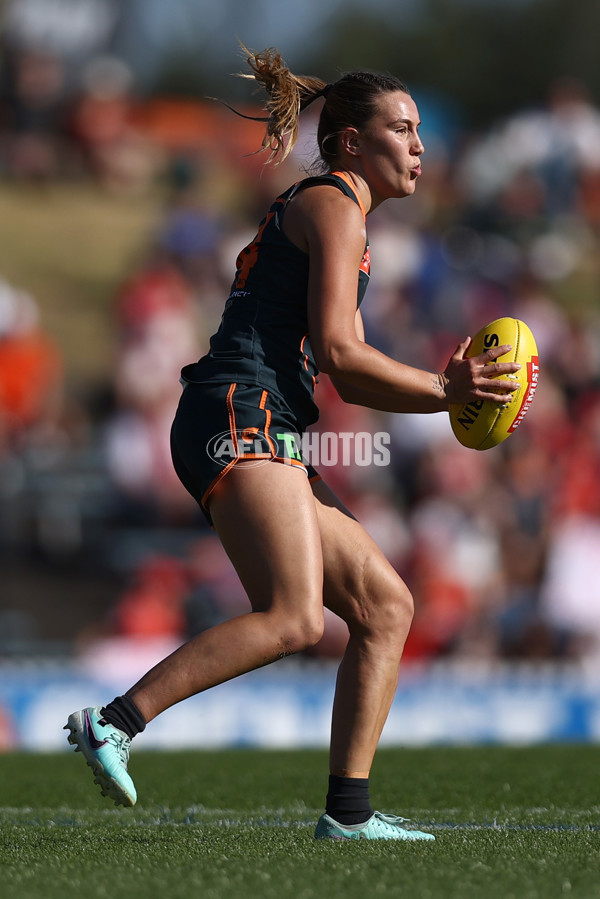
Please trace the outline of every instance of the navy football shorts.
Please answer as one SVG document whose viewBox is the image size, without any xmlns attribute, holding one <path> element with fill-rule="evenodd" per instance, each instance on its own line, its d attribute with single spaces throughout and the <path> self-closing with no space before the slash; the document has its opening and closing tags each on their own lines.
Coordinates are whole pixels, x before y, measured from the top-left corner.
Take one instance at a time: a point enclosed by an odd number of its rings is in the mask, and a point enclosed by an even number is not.
<svg viewBox="0 0 600 899">
<path fill-rule="evenodd" d="M 249 459 L 260 465 L 270 460 L 303 468 L 312 481 L 320 477 L 314 468 L 301 457 L 301 438 L 295 418 L 287 406 L 278 395 L 259 386 L 240 383 L 207 382 L 185 384 L 171 431 L 171 452 L 176 473 L 189 493 L 196 499 L 211 525 L 212 521 L 208 508 L 211 493 L 237 462 Z"/>
</svg>

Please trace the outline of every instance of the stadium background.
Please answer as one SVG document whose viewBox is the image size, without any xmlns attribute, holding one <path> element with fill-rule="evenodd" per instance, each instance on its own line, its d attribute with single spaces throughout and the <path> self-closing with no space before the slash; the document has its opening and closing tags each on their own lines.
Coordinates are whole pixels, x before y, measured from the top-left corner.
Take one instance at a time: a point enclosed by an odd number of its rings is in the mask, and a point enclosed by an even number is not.
<svg viewBox="0 0 600 899">
<path fill-rule="evenodd" d="M 359 66 L 391 70 L 409 82 L 423 119 L 424 175 L 412 201 L 387 205 L 370 218 L 373 276 L 365 311 L 369 340 L 409 364 L 438 369 L 463 336 L 501 314 L 524 318 L 537 336 L 543 375 L 533 408 L 518 432 L 499 448 L 480 455 L 457 446 L 445 415 L 389 417 L 342 405 L 323 377 L 319 386 L 322 432 L 387 431 L 392 438 L 389 468 L 339 467 L 321 471 L 381 544 L 413 590 L 418 608 L 396 702 L 384 738 L 387 742 L 596 740 L 600 732 L 600 463 L 600 75 L 595 60 L 600 10 L 594 2 L 557 0 L 383 2 L 262 3 L 142 0 L 15 0 L 3 6 L 0 67 L 0 743 L 4 749 L 26 746 L 34 717 L 48 749 L 61 747 L 64 736 L 54 722 L 76 707 L 110 698 L 182 639 L 247 606 L 220 546 L 174 477 L 168 455 L 168 428 L 179 393 L 178 368 L 200 354 L 220 315 L 237 255 L 276 190 L 297 178 L 314 157 L 315 119 L 306 114 L 298 148 L 280 169 L 265 170 L 260 154 L 261 126 L 237 118 L 205 96 L 218 96 L 248 111 L 255 109 L 247 84 L 229 76 L 243 67 L 235 36 L 254 48 L 278 45 L 293 70 L 335 78 L 342 70 Z M 326 743 L 333 673 L 344 643 L 344 629 L 331 617 L 323 642 L 312 652 L 223 687 L 172 710 L 140 738 L 150 745 L 208 745 L 306 745 Z"/>
</svg>

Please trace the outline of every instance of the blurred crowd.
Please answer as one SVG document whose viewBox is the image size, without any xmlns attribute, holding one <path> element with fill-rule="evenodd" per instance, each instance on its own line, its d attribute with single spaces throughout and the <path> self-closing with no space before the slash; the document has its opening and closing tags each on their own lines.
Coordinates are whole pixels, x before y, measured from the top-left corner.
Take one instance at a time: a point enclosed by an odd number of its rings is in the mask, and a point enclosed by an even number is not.
<svg viewBox="0 0 600 899">
<path fill-rule="evenodd" d="M 423 175 L 412 200 L 387 204 L 371 216 L 372 280 L 363 308 L 368 340 L 396 360 L 440 371 L 460 340 L 494 318 L 509 315 L 525 320 L 537 338 L 542 375 L 534 404 L 518 431 L 499 447 L 482 453 L 461 448 L 451 432 L 447 416 L 392 416 L 342 404 L 325 376 L 318 383 L 319 433 L 389 433 L 389 466 L 342 465 L 321 467 L 321 473 L 377 540 L 414 593 L 417 614 L 405 652 L 408 660 L 458 659 L 597 660 L 600 640 L 600 114 L 581 83 L 565 80 L 550 86 L 544 107 L 519 111 L 482 133 L 446 132 L 442 121 L 424 119 Z M 36 298 L 0 279 L 0 552 L 12 552 L 16 541 L 74 558 L 93 548 L 117 574 L 111 606 L 79 636 L 82 653 L 108 640 L 180 640 L 248 607 L 244 594 L 218 541 L 173 474 L 169 452 L 169 428 L 180 392 L 179 369 L 203 353 L 229 291 L 236 254 L 252 235 L 270 200 L 313 160 L 316 122 L 307 112 L 300 141 L 287 166 L 266 172 L 262 156 L 250 155 L 260 141 L 260 126 L 249 124 L 208 102 L 136 100 L 128 67 L 116 58 L 93 59 L 84 69 L 76 91 L 67 91 L 59 58 L 47 52 L 5 53 L 0 108 L 0 180 L 6 184 L 89 179 L 108 191 L 130 193 L 159 186 L 165 197 L 163 219 L 143 260 L 116 290 L 106 314 L 112 316 L 115 356 L 103 403 L 73 412 L 60 346 L 43 331 Z M 314 656 L 338 657 L 348 639 L 345 627 L 332 615 Z"/>
</svg>

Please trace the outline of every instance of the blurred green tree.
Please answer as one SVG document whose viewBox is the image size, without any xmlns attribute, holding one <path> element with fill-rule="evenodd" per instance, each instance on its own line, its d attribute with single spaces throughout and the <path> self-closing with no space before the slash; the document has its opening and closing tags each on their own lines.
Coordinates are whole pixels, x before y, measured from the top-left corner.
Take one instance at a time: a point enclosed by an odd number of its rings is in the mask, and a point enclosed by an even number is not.
<svg viewBox="0 0 600 899">
<path fill-rule="evenodd" d="M 466 120 L 474 127 L 481 128 L 521 107 L 543 104 L 555 79 L 568 76 L 580 79 L 588 88 L 593 99 L 600 103 L 600 68 L 597 63 L 597 37 L 600 32 L 600 3 L 596 0 L 442 0 L 426 0 L 419 15 L 404 16 L 402 4 L 355 7 L 335 11 L 317 36 L 291 55 L 282 44 L 279 48 L 294 71 L 316 73 L 333 80 L 343 71 L 361 67 L 392 71 L 413 87 L 442 92 L 461 106 Z M 160 92 L 195 94 L 214 94 L 235 99 L 248 98 L 247 84 L 233 80 L 226 73 L 243 68 L 232 60 L 224 70 L 222 57 L 217 66 L 211 65 L 210 56 L 173 51 L 166 56 L 155 87 Z"/>
</svg>

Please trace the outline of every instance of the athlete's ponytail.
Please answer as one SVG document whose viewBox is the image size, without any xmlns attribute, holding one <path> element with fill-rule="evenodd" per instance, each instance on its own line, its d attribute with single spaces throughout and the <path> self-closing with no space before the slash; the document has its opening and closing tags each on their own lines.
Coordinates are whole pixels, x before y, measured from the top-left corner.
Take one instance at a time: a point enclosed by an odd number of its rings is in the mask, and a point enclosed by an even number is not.
<svg viewBox="0 0 600 899">
<path fill-rule="evenodd" d="M 263 149 L 270 151 L 268 163 L 279 157 L 278 163 L 282 162 L 293 148 L 298 136 L 298 122 L 300 112 L 316 99 L 324 95 L 328 86 L 324 81 L 315 77 L 294 75 L 285 64 L 279 52 L 274 47 L 258 52 L 249 51 L 242 43 L 242 49 L 247 55 L 247 61 L 253 74 L 241 74 L 242 77 L 256 80 L 265 90 L 268 97 L 265 107 L 269 114 L 266 120 L 267 126 L 262 145 Z"/>
<path fill-rule="evenodd" d="M 399 91 L 409 94 L 408 88 L 395 76 L 372 72 L 359 71 L 346 74 L 330 85 L 317 77 L 294 75 L 285 64 L 279 52 L 274 47 L 258 52 L 251 51 L 240 43 L 252 72 L 240 76 L 257 81 L 267 93 L 266 117 L 243 116 L 268 123 L 261 148 L 271 152 L 267 161 L 283 162 L 293 147 L 298 137 L 298 123 L 300 112 L 320 96 L 326 101 L 321 112 L 317 134 L 320 159 L 314 167 L 330 172 L 339 161 L 339 135 L 349 126 L 361 131 L 375 113 L 377 99 L 382 93 Z M 237 115 L 243 115 L 230 107 Z"/>
</svg>

